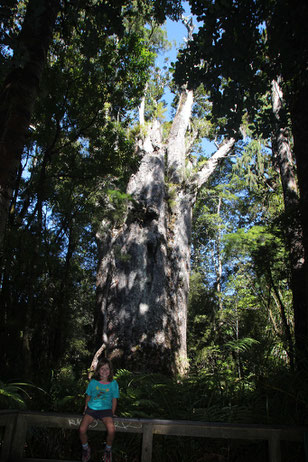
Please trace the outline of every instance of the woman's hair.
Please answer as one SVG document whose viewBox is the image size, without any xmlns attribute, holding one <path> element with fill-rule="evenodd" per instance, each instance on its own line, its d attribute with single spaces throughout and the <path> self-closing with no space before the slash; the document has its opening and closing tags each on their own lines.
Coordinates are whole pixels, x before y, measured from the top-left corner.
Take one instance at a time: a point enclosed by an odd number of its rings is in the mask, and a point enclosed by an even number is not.
<svg viewBox="0 0 308 462">
<path fill-rule="evenodd" d="M 92 378 L 97 379 L 95 380 L 100 380 L 99 370 L 101 367 L 102 366 L 106 364 L 109 366 L 110 372 L 108 378 L 109 381 L 111 382 L 113 379 L 113 371 L 112 364 L 110 360 L 106 358 L 103 358 L 99 360 L 96 367 Z"/>
</svg>

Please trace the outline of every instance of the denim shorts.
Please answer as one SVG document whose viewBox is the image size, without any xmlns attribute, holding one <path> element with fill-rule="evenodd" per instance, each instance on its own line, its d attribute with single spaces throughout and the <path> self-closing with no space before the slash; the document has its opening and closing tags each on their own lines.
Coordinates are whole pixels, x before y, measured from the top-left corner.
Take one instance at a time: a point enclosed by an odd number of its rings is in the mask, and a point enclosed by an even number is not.
<svg viewBox="0 0 308 462">
<path fill-rule="evenodd" d="M 87 408 L 85 412 L 86 415 L 89 415 L 95 419 L 99 420 L 105 417 L 113 417 L 113 414 L 111 409 L 99 410 L 94 410 L 88 407 Z"/>
</svg>

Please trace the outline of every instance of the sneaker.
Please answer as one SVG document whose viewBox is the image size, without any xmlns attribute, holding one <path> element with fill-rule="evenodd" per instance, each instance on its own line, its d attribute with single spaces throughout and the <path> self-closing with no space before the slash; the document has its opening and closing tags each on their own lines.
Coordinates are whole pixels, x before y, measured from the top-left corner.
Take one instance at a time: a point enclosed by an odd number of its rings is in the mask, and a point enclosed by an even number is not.
<svg viewBox="0 0 308 462">
<path fill-rule="evenodd" d="M 91 456 L 91 451 L 89 445 L 86 449 L 82 449 L 82 462 L 88 462 L 90 460 Z"/>
<path fill-rule="evenodd" d="M 110 450 L 105 449 L 104 451 L 103 462 L 112 462 L 112 451 Z"/>
</svg>

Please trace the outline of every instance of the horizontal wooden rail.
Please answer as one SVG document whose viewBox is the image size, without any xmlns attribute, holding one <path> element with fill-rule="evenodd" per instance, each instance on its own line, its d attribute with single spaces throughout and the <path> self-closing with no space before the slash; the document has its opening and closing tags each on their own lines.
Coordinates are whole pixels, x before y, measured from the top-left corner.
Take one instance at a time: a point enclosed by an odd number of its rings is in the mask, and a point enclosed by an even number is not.
<svg viewBox="0 0 308 462">
<path fill-rule="evenodd" d="M 205 422 L 149 419 L 143 419 L 121 418 L 117 417 L 114 422 L 118 432 L 142 433 L 142 447 L 141 462 L 152 462 L 152 451 L 153 435 L 188 436 L 220 439 L 257 440 L 267 440 L 269 447 L 269 462 L 281 462 L 280 440 L 296 441 L 304 443 L 305 438 L 307 439 L 308 427 L 236 424 Z M 23 457 L 28 427 L 38 427 L 59 428 L 77 430 L 81 420 L 81 415 L 69 414 L 43 413 L 27 411 L 0 411 L 0 427 L 5 427 L 0 458 L 1 462 L 57 462 L 50 459 L 31 459 Z M 106 430 L 104 424 L 95 420 L 89 429 L 96 431 Z"/>
</svg>

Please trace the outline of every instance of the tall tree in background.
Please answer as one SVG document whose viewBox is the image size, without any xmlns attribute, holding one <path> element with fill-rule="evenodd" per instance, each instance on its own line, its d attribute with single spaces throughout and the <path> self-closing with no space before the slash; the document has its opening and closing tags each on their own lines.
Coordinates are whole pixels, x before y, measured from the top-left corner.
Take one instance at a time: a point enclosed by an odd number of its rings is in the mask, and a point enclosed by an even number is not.
<svg viewBox="0 0 308 462">
<path fill-rule="evenodd" d="M 13 45 L 14 55 L 12 68 L 5 78 L 0 91 L 0 161 L 1 165 L 0 172 L 0 246 L 3 238 L 8 211 L 14 185 L 16 173 L 25 141 L 25 137 L 30 123 L 34 103 L 37 96 L 43 70 L 46 63 L 48 49 L 52 39 L 55 22 L 60 6 L 60 0 L 29 0 L 26 13 L 19 36 Z"/>
<path fill-rule="evenodd" d="M 158 118 L 141 125 L 141 135 L 138 140 L 137 151 L 141 159 L 138 171 L 131 176 L 126 192 L 127 208 L 113 226 L 107 220 L 103 222 L 97 235 L 99 250 L 99 263 L 97 281 L 97 345 L 106 344 L 108 354 L 118 364 L 124 366 L 129 363 L 136 369 L 175 373 L 183 373 L 187 368 L 186 331 L 187 327 L 187 301 L 189 286 L 192 209 L 199 189 L 214 171 L 219 161 L 230 153 L 235 143 L 235 138 L 225 139 L 212 157 L 194 166 L 188 159 L 196 134 L 191 126 L 191 118 L 193 103 L 193 92 L 183 89 L 180 94 L 176 113 L 165 141 Z"/>
<path fill-rule="evenodd" d="M 298 360 L 307 359 L 308 351 L 308 180 L 308 160 L 307 156 L 308 148 L 306 129 L 308 122 L 308 107 L 302 103 L 308 98 L 308 47 L 306 37 L 308 14 L 308 3 L 302 0 L 296 3 L 296 8 L 289 0 L 282 2 L 274 2 L 272 9 L 264 1 L 264 15 L 268 29 L 269 51 L 270 59 L 276 61 L 281 70 L 285 92 L 285 98 L 290 115 L 292 132 L 294 143 L 294 152 L 300 197 L 300 216 L 302 228 L 304 255 L 300 255 L 304 262 L 304 276 L 301 283 L 304 288 L 306 297 L 302 297 L 300 304 L 295 312 L 295 329 L 297 353 Z M 298 234 L 298 227 L 295 221 L 295 229 Z M 284 19 L 288 18 L 285 26 Z"/>
<path fill-rule="evenodd" d="M 193 233 L 192 274 L 192 289 L 190 293 L 189 318 L 189 342 L 192 364 L 210 368 L 220 374 L 235 373 L 238 377 L 250 381 L 248 377 L 252 370 L 257 377 L 270 374 L 278 365 L 292 367 L 294 363 L 294 318 L 292 306 L 292 295 L 289 284 L 290 273 L 285 237 L 286 222 L 280 176 L 277 166 L 273 166 L 270 151 L 261 144 L 259 139 L 244 143 L 241 155 L 236 163 L 234 157 L 222 165 L 199 195 L 194 212 Z M 220 288 L 217 284 L 217 267 L 221 261 L 222 271 L 219 275 Z"/>
<path fill-rule="evenodd" d="M 270 138 L 272 143 L 273 160 L 279 167 L 283 186 L 286 216 L 289 221 L 286 231 L 286 240 L 289 248 L 295 323 L 296 348 L 298 365 L 307 354 L 308 322 L 308 299 L 306 290 L 308 270 L 307 257 L 308 253 L 307 240 L 307 195 L 304 177 L 307 170 L 306 157 L 302 154 L 306 149 L 304 133 L 307 116 L 301 102 L 306 91 L 307 73 L 307 44 L 303 41 L 305 25 L 307 20 L 307 5 L 299 1 L 295 10 L 289 1 L 279 2 L 250 1 L 246 2 L 231 0 L 223 3 L 212 1 L 195 1 L 191 0 L 192 11 L 203 24 L 188 47 L 183 53 L 177 68 L 177 78 L 178 82 L 189 81 L 189 85 L 193 87 L 203 82 L 209 89 L 213 103 L 213 114 L 215 118 L 227 117 L 230 126 L 234 128 L 242 123 L 243 115 L 248 113 L 249 120 L 257 124 L 257 133 L 266 138 Z M 300 198 L 298 198 L 292 156 L 288 115 L 292 121 L 292 133 L 294 140 L 294 155 L 296 159 Z M 264 104 L 268 102 L 272 94 L 271 115 L 268 108 L 264 110 Z M 284 24 L 285 18 L 288 18 L 286 28 Z"/>
</svg>

